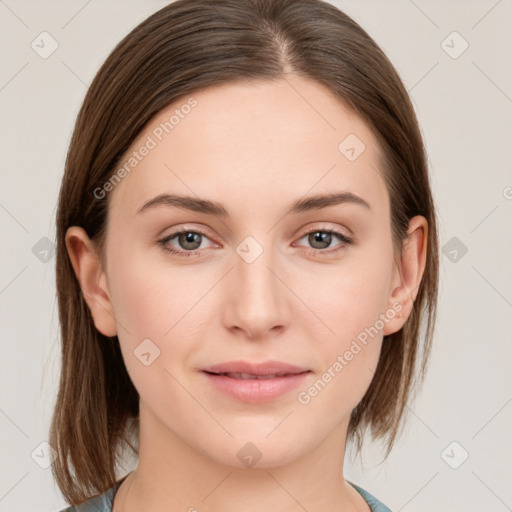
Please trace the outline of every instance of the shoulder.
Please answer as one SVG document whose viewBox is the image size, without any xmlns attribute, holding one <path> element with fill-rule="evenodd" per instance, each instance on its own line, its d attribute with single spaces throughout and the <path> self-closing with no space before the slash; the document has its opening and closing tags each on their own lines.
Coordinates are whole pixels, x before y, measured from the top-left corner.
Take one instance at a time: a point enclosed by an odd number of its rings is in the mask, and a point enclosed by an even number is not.
<svg viewBox="0 0 512 512">
<path fill-rule="evenodd" d="M 125 477 L 119 481 L 104 493 L 93 497 L 85 501 L 78 505 L 70 506 L 58 512 L 111 512 L 115 494 Z"/>
<path fill-rule="evenodd" d="M 387 506 L 367 491 L 359 486 L 349 481 L 350 485 L 352 485 L 362 496 L 368 504 L 372 512 L 393 512 Z"/>
<path fill-rule="evenodd" d="M 113 499 L 112 500 L 113 494 L 111 494 L 112 490 L 110 488 L 107 492 L 101 495 L 93 497 L 78 505 L 67 507 L 59 512 L 111 512 Z"/>
</svg>

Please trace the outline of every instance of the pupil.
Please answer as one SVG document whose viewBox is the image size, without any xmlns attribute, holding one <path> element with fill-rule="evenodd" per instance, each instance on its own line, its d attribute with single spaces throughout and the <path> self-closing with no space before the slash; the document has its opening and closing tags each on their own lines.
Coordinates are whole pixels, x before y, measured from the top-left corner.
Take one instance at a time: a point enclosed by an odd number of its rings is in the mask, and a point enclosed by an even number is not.
<svg viewBox="0 0 512 512">
<path fill-rule="evenodd" d="M 182 233 L 181 236 L 183 241 L 184 238 L 184 241 L 182 245 L 184 248 L 191 249 L 197 249 L 200 245 L 200 239 L 201 235 L 197 233 L 188 232 L 186 233 Z M 192 244 L 193 246 L 191 247 L 187 246 L 187 244 Z M 196 244 L 195 246 L 193 245 Z"/>
<path fill-rule="evenodd" d="M 325 248 L 329 246 L 330 244 L 331 235 L 330 233 L 322 232 L 316 232 L 309 236 L 311 237 L 312 235 L 312 240 L 309 241 L 313 244 L 318 242 L 322 245 L 321 246 L 315 248 Z"/>
</svg>

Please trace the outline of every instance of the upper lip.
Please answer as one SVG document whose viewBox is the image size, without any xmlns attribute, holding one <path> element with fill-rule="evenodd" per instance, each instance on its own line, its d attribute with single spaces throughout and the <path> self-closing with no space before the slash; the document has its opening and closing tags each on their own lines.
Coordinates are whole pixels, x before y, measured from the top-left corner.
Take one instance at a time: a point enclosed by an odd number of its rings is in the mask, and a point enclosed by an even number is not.
<svg viewBox="0 0 512 512">
<path fill-rule="evenodd" d="M 203 371 L 214 373 L 242 373 L 260 376 L 263 376 L 275 374 L 296 374 L 310 371 L 306 368 L 301 367 L 278 361 L 254 362 L 240 360 L 238 361 L 231 361 L 203 368 Z"/>
</svg>

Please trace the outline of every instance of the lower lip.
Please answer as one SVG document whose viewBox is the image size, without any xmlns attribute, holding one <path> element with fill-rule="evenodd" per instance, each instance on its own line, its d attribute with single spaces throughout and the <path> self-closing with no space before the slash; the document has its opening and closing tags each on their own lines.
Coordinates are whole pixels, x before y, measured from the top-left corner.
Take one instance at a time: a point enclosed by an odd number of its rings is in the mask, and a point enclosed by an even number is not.
<svg viewBox="0 0 512 512">
<path fill-rule="evenodd" d="M 305 378 L 310 372 L 301 373 L 266 379 L 238 379 L 227 376 L 214 374 L 203 372 L 215 388 L 240 401 L 255 403 L 268 402 L 292 390 L 302 383 Z"/>
</svg>

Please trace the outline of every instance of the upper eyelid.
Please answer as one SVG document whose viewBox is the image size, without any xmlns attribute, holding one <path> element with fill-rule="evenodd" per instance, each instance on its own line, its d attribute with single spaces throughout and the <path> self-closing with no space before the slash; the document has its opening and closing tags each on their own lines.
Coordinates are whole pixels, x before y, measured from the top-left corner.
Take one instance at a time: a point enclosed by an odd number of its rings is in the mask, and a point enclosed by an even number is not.
<svg viewBox="0 0 512 512">
<path fill-rule="evenodd" d="M 321 231 L 329 231 L 338 232 L 342 234 L 348 238 L 353 238 L 353 232 L 347 228 L 342 228 L 338 226 L 334 227 L 325 225 L 316 226 L 310 227 L 300 231 L 300 238 L 312 232 Z M 347 234 L 343 233 L 344 229 L 348 232 Z"/>
</svg>

